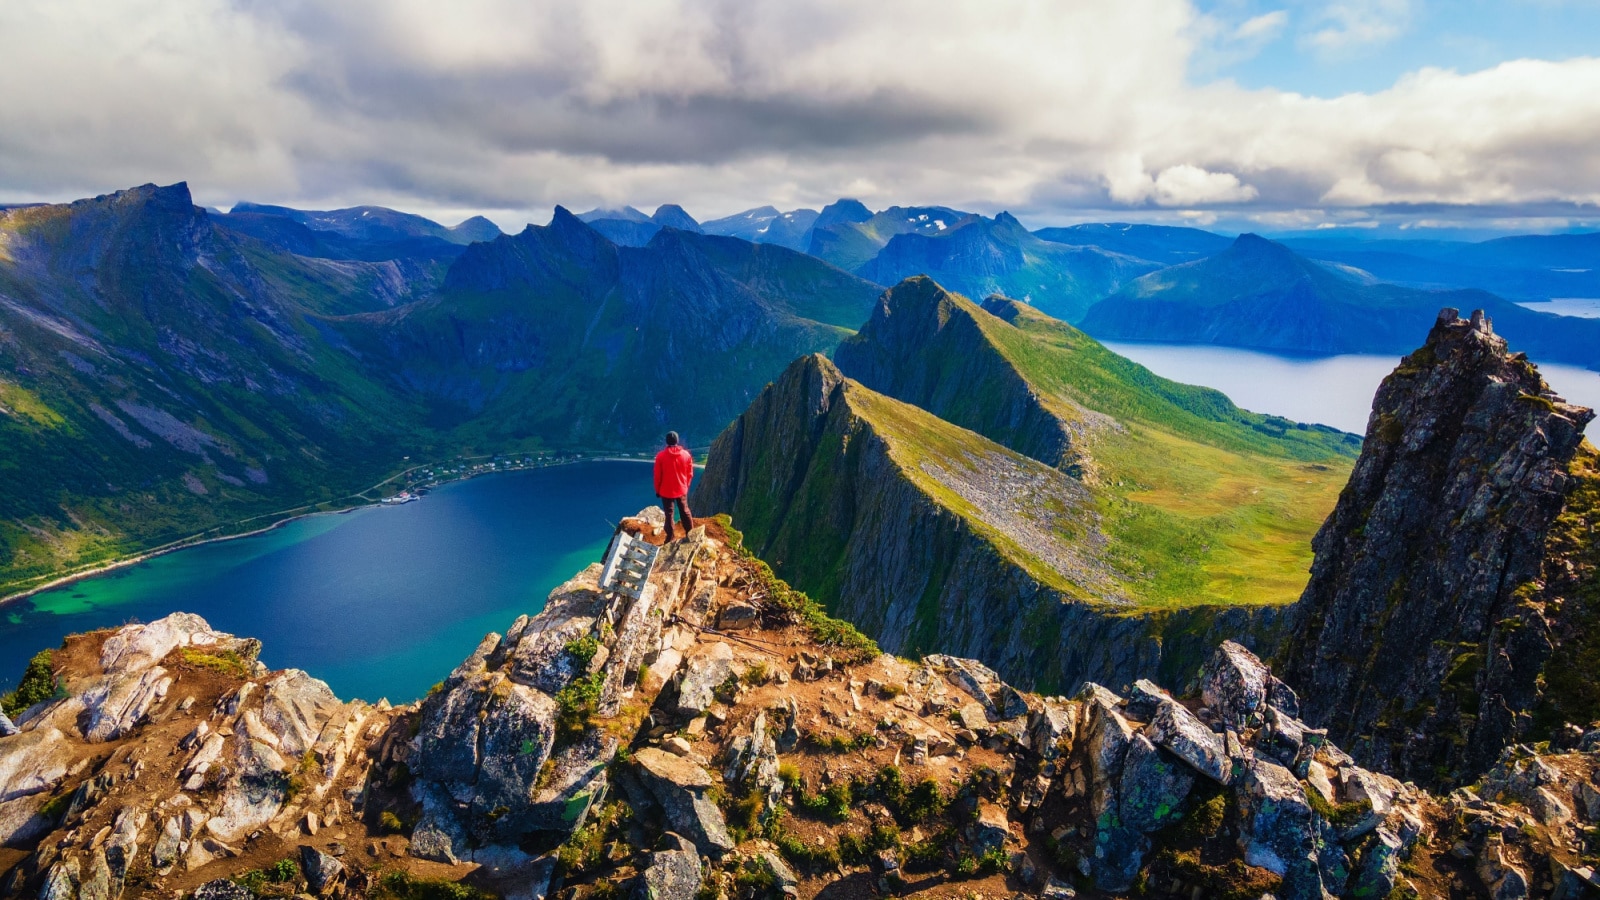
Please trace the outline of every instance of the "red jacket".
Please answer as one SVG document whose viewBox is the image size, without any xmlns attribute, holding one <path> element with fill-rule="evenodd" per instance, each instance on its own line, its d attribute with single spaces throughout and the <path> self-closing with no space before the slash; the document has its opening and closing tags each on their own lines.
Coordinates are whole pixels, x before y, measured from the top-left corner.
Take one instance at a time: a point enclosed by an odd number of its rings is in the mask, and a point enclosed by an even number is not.
<svg viewBox="0 0 1600 900">
<path fill-rule="evenodd" d="M 693 464 L 692 455 L 680 445 L 666 447 L 657 454 L 654 465 L 654 479 L 655 491 L 658 496 L 665 499 L 683 498 L 687 496 L 693 476 Z"/>
</svg>

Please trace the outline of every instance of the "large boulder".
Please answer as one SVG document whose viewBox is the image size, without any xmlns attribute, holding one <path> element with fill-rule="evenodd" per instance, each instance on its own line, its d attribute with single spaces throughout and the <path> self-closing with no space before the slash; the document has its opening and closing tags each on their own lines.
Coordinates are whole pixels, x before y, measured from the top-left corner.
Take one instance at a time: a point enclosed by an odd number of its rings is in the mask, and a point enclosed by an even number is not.
<svg viewBox="0 0 1600 900">
<path fill-rule="evenodd" d="M 72 761 L 72 748 L 61 731 L 53 727 L 32 730 L 0 741 L 0 803 L 46 791 L 64 778 Z"/>
<path fill-rule="evenodd" d="M 1117 780 L 1120 776 L 1123 760 L 1135 736 L 1134 730 L 1118 709 L 1119 698 L 1107 689 L 1091 683 L 1078 695 L 1084 706 L 1083 732 L 1091 792 L 1092 814 L 1098 819 L 1114 807 Z"/>
<path fill-rule="evenodd" d="M 704 713 L 713 702 L 715 689 L 727 680 L 732 672 L 731 666 L 733 658 L 732 648 L 724 642 L 717 642 L 704 650 L 688 657 L 683 664 L 681 680 L 678 689 L 676 711 L 682 716 L 692 716 Z"/>
<path fill-rule="evenodd" d="M 1344 854 L 1332 829 L 1313 810 L 1300 783 L 1288 769 L 1268 760 L 1258 759 L 1246 766 L 1240 797 L 1243 819 L 1239 840 L 1245 863 L 1269 870 L 1283 878 L 1279 900 L 1323 900 L 1325 893 L 1339 894 L 1348 873 Z"/>
<path fill-rule="evenodd" d="M 725 819 L 715 803 L 707 797 L 707 791 L 713 784 L 712 776 L 696 763 L 655 748 L 645 748 L 634 754 L 640 779 L 655 801 L 661 806 L 672 829 L 692 840 L 702 853 L 718 857 L 736 846 L 727 831 Z"/>
<path fill-rule="evenodd" d="M 1236 729 L 1253 723 L 1253 719 L 1263 714 L 1268 701 L 1269 670 L 1256 656 L 1243 646 L 1231 641 L 1224 641 L 1203 667 L 1200 677 L 1202 697 L 1206 706 L 1220 714 L 1226 724 Z"/>
<path fill-rule="evenodd" d="M 279 737 L 281 752 L 298 758 L 315 745 L 327 721 L 346 707 L 325 683 L 298 669 L 288 669 L 266 682 L 262 696 L 261 722 Z"/>
<path fill-rule="evenodd" d="M 84 739 L 96 743 L 120 739 L 140 724 L 153 706 L 164 699 L 172 683 L 172 678 L 162 666 L 154 666 L 132 674 L 107 676 L 83 693 L 81 699 L 86 711 L 82 728 Z"/>
<path fill-rule="evenodd" d="M 694 845 L 676 834 L 669 832 L 663 839 L 664 848 L 652 852 L 648 866 L 636 885 L 633 900 L 693 900 L 702 883 L 703 869 Z"/>
<path fill-rule="evenodd" d="M 598 585 L 600 568 L 597 563 L 551 592 L 542 613 L 519 628 L 514 626 L 505 639 L 511 679 L 553 695 L 577 677 L 587 674 L 588 662 L 577 657 L 567 648 L 577 641 L 593 634 L 608 604 Z"/>
<path fill-rule="evenodd" d="M 1174 700 L 1164 699 L 1156 704 L 1156 709 L 1144 733 L 1153 742 L 1165 748 L 1196 771 L 1223 785 L 1229 784 L 1233 776 L 1232 763 L 1227 754 L 1222 738 L 1215 734 L 1190 711 Z"/>
<path fill-rule="evenodd" d="M 100 666 L 108 674 L 133 674 L 158 664 L 177 648 L 191 646 L 208 653 L 242 649 L 244 645 L 260 646 L 253 641 L 242 641 L 230 635 L 214 631 L 202 617 L 189 613 L 177 612 L 147 624 L 126 625 L 109 635 L 101 645 Z"/>
<path fill-rule="evenodd" d="M 319 897 L 334 895 L 342 891 L 346 882 L 347 874 L 344 865 L 337 859 L 311 846 L 303 845 L 299 849 L 299 862 L 310 892 Z"/>
<path fill-rule="evenodd" d="M 483 672 L 426 702 L 421 712 L 418 752 L 413 755 L 412 770 L 422 780 L 434 783 L 456 803 L 456 827 L 427 820 L 446 805 L 441 800 L 423 818 L 433 832 L 452 833 L 463 827 L 481 841 L 492 842 L 513 838 L 526 828 L 532 809 L 529 786 L 538 782 L 540 771 L 551 752 L 556 729 L 557 704 L 545 693 L 514 681 L 499 672 Z"/>
<path fill-rule="evenodd" d="M 1184 815 L 1185 802 L 1195 782 L 1194 770 L 1183 761 L 1156 746 L 1143 735 L 1135 735 L 1125 756 L 1118 788 L 1118 814 L 1121 826 L 1142 833 L 1149 833 L 1180 819 Z"/>
</svg>

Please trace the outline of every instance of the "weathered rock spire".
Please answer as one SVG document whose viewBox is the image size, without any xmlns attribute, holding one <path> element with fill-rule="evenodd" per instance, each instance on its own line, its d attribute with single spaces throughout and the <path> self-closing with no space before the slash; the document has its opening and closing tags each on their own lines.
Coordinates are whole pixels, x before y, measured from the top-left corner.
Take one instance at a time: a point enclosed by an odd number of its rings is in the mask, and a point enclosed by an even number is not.
<svg viewBox="0 0 1600 900">
<path fill-rule="evenodd" d="M 1377 391 L 1361 457 L 1335 509 L 1315 539 L 1312 577 L 1290 620 L 1280 674 L 1301 693 L 1308 722 L 1325 727 L 1360 758 L 1387 771 L 1428 778 L 1480 771 L 1526 730 L 1538 693 L 1537 682 L 1551 650 L 1547 623 L 1535 606 L 1548 534 L 1573 482 L 1567 470 L 1593 412 L 1557 398 L 1522 354 L 1511 354 L 1481 310 L 1463 321 L 1455 309 L 1444 309 L 1422 348 L 1407 356 Z"/>
</svg>

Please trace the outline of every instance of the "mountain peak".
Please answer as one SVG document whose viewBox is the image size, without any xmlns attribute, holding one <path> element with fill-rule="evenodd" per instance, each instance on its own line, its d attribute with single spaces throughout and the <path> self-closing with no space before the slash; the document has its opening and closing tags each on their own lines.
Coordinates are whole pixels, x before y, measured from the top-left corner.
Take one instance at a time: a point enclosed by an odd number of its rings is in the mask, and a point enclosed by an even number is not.
<svg viewBox="0 0 1600 900">
<path fill-rule="evenodd" d="M 1269 255 L 1281 259 L 1300 259 L 1299 255 L 1287 246 L 1253 233 L 1246 232 L 1239 235 L 1229 247 L 1228 252 L 1239 254 L 1246 254 L 1265 257 Z"/>
<path fill-rule="evenodd" d="M 813 227 L 822 228 L 841 223 L 861 223 L 870 220 L 874 214 L 871 210 L 858 200 L 851 198 L 841 198 L 823 208 Z"/>
<path fill-rule="evenodd" d="M 448 229 L 453 233 L 474 242 L 491 241 L 503 233 L 497 224 L 482 215 L 475 215 Z"/>
<path fill-rule="evenodd" d="M 1311 579 L 1291 615 L 1282 673 L 1306 701 L 1306 719 L 1339 739 L 1360 738 L 1361 755 L 1398 776 L 1431 779 L 1440 771 L 1481 772 L 1510 744 L 1540 739 L 1527 733 L 1539 716 L 1513 715 L 1559 693 L 1542 685 L 1552 648 L 1579 631 L 1563 621 L 1580 612 L 1546 600 L 1545 587 L 1571 574 L 1566 566 L 1545 567 L 1545 551 L 1576 477 L 1570 467 L 1593 411 L 1560 400 L 1524 356 L 1509 353 L 1480 309 L 1464 320 L 1453 307 L 1440 311 L 1424 345 L 1405 357 L 1377 390 L 1363 447 L 1348 485 L 1315 539 Z"/>
<path fill-rule="evenodd" d="M 578 218 L 585 222 L 591 222 L 599 220 L 613 219 L 641 223 L 651 222 L 651 218 L 630 205 L 614 208 L 598 207 L 577 215 Z"/>
<path fill-rule="evenodd" d="M 98 196 L 92 199 L 76 201 L 72 206 L 95 204 L 121 206 L 147 206 L 164 209 L 186 210 L 194 206 L 188 184 L 181 181 L 170 185 L 163 186 L 150 183 Z"/>
<path fill-rule="evenodd" d="M 556 226 L 558 223 L 565 226 L 570 226 L 574 224 L 585 224 L 581 217 L 572 213 L 570 210 L 559 204 L 554 207 L 548 227 Z"/>
<path fill-rule="evenodd" d="M 663 204 L 657 208 L 650 218 L 651 221 L 662 226 L 698 233 L 703 231 L 702 226 L 679 205 L 675 204 Z"/>
</svg>

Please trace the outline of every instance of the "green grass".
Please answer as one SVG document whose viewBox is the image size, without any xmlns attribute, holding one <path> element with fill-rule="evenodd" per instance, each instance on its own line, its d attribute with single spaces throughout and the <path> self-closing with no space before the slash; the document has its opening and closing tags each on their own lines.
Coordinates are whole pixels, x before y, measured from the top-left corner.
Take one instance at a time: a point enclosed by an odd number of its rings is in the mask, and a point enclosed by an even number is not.
<svg viewBox="0 0 1600 900">
<path fill-rule="evenodd" d="M 212 670 L 235 678 L 244 679 L 250 676 L 250 663 L 233 650 L 226 650 L 216 654 L 207 653 L 185 647 L 180 649 L 181 658 L 187 663 Z"/>
<path fill-rule="evenodd" d="M 557 713 L 556 722 L 558 738 L 568 741 L 573 740 L 587 730 L 596 711 L 604 681 L 604 672 L 597 672 L 576 678 L 556 694 Z"/>
<path fill-rule="evenodd" d="M 1600 720 L 1600 683 L 1593 674 L 1600 670 L 1600 543 L 1595 536 L 1600 524 L 1600 453 L 1585 440 L 1569 466 L 1569 475 L 1577 482 L 1569 493 L 1566 505 L 1547 538 L 1547 554 L 1570 564 L 1575 577 L 1560 609 L 1562 640 L 1557 644 L 1543 674 L 1545 688 L 1534 711 L 1534 737 L 1547 739 L 1562 723 L 1587 723 Z"/>
<path fill-rule="evenodd" d="M 986 333 L 1040 393 L 1070 410 L 1072 403 L 1115 418 L 1126 430 L 1101 433 L 1090 441 L 1093 458 L 1102 465 L 1100 507 L 1124 569 L 1151 573 L 1140 593 L 1144 600 L 1162 605 L 1182 604 L 1197 596 L 1228 604 L 1276 604 L 1292 602 L 1303 588 L 1311 560 L 1309 540 L 1335 503 L 1360 444 L 1344 433 L 1240 410 L 1218 391 L 1171 382 L 1112 352 L 1072 327 L 1024 309 L 1011 325 L 992 317 L 985 318 Z"/>
<path fill-rule="evenodd" d="M 391 870 L 379 874 L 375 880 L 375 885 L 369 896 L 375 900 L 495 900 L 496 895 L 475 887 L 441 878 L 430 878 L 413 875 L 402 870 Z"/>
<path fill-rule="evenodd" d="M 570 641 L 564 646 L 564 650 L 573 656 L 579 671 L 586 671 L 599 649 L 600 645 L 598 639 L 591 635 L 586 635 L 580 638 Z"/>
<path fill-rule="evenodd" d="M 817 644 L 835 651 L 839 661 L 846 663 L 864 662 L 878 656 L 880 651 L 876 643 L 849 622 L 829 616 L 824 607 L 802 592 L 793 589 L 785 580 L 778 578 L 768 564 L 754 555 L 744 542 L 744 534 L 733 526 L 731 517 L 720 513 L 715 519 L 727 536 L 733 550 L 754 567 L 757 581 L 753 588 L 754 592 L 768 598 L 776 605 L 787 610 L 797 624 L 805 626 Z"/>
<path fill-rule="evenodd" d="M 1129 609 L 1174 609 L 1205 605 L 1279 605 L 1293 602 L 1305 585 L 1312 557 L 1310 542 L 1347 479 L 1360 443 L 1354 435 L 1241 410 L 1218 391 L 1171 382 L 1114 353 L 1076 329 L 1009 300 L 990 303 L 1003 317 L 922 279 L 896 288 L 908 296 L 900 315 L 928 315 L 935 304 L 942 336 L 904 351 L 914 357 L 897 365 L 924 369 L 938 383 L 958 375 L 972 379 L 953 395 L 941 391 L 926 411 L 851 383 L 846 390 L 851 409 L 886 445 L 900 472 L 936 504 L 952 513 L 1040 582 L 1082 600 L 1134 601 Z M 1077 457 L 1069 462 L 1088 492 L 1087 506 L 1063 490 L 1048 528 L 1087 557 L 1077 576 L 1068 577 L 1009 534 L 985 524 L 975 508 L 923 467 L 928 462 L 950 471 L 1012 466 L 1038 473 L 1045 465 L 1001 444 L 1026 449 L 1029 435 L 1017 432 L 1014 410 L 1029 403 L 1071 428 Z M 838 582 L 815 572 L 840 573 L 843 553 L 828 545 L 787 554 L 786 573 L 827 600 Z M 823 445 L 806 478 L 806 492 L 824 495 L 836 489 L 837 471 L 818 477 L 817 469 L 852 467 Z M 871 323 L 850 343 L 870 347 L 875 339 Z M 813 497 L 793 502 L 792 508 L 824 503 Z M 934 578 L 925 593 L 930 604 L 938 597 Z M 1089 538 L 1096 532 L 1107 538 L 1098 550 Z M 852 448 L 861 442 L 859 426 L 848 439 Z"/>
<path fill-rule="evenodd" d="M 62 693 L 62 688 L 53 668 L 53 650 L 47 649 L 35 654 L 26 666 L 16 689 L 0 697 L 0 706 L 8 716 L 15 716 L 36 704 L 54 698 Z"/>
</svg>

